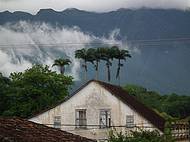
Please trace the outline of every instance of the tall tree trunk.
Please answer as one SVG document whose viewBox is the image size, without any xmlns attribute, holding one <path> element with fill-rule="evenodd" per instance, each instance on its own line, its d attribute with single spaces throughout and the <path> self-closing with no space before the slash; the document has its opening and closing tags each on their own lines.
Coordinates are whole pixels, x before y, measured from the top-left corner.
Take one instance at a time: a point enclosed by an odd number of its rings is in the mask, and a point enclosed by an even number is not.
<svg viewBox="0 0 190 142">
<path fill-rule="evenodd" d="M 120 58 L 118 61 L 118 65 L 116 77 L 117 79 L 120 75 L 120 67 L 121 63 L 120 62 Z"/>
<path fill-rule="evenodd" d="M 64 66 L 60 66 L 60 73 L 64 75 L 65 70 Z"/>
<path fill-rule="evenodd" d="M 120 75 L 121 63 L 119 58 L 118 60 L 118 66 L 117 71 L 116 78 L 118 78 L 119 85 L 120 87 Z"/>
<path fill-rule="evenodd" d="M 85 61 L 84 70 L 85 68 L 84 80 L 86 83 L 87 77 L 87 63 Z"/>
<path fill-rule="evenodd" d="M 108 79 L 109 83 L 111 79 L 110 72 L 110 66 L 108 66 Z"/>
<path fill-rule="evenodd" d="M 118 76 L 118 84 L 120 87 L 120 76 Z"/>
<path fill-rule="evenodd" d="M 98 60 L 97 62 L 96 60 L 96 67 L 95 65 L 96 75 L 96 80 L 98 80 L 99 76 L 99 70 L 98 72 L 99 66 Z"/>
<path fill-rule="evenodd" d="M 109 62 L 106 63 L 107 69 L 108 81 L 109 83 L 111 78 L 110 75 L 110 67 Z"/>
</svg>

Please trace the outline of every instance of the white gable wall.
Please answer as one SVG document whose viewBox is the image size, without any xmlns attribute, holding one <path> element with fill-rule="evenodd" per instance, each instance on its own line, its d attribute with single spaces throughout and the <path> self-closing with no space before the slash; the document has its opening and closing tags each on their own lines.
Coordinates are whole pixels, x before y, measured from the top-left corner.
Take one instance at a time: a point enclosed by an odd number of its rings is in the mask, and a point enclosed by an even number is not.
<svg viewBox="0 0 190 142">
<path fill-rule="evenodd" d="M 86 109 L 87 126 L 88 125 L 99 125 L 99 117 L 100 109 L 110 109 L 111 111 L 111 125 L 118 126 L 122 126 L 126 125 L 126 115 L 134 115 L 134 123 L 139 125 L 140 126 L 153 127 L 153 125 L 151 124 L 134 110 L 124 103 L 101 86 L 97 83 L 95 82 L 91 82 L 91 83 L 81 90 L 68 100 L 60 105 L 52 109 L 33 118 L 29 119 L 31 121 L 43 124 L 53 124 L 54 118 L 54 116 L 61 116 L 61 124 L 64 125 L 75 125 L 75 110 L 78 109 Z M 97 139 L 103 139 L 107 137 L 107 130 L 103 129 L 96 129 L 100 127 L 87 127 L 90 129 L 84 130 L 75 129 L 75 126 L 62 126 L 62 129 L 67 131 L 87 137 Z M 48 126 L 52 126 L 54 125 L 50 125 Z"/>
</svg>

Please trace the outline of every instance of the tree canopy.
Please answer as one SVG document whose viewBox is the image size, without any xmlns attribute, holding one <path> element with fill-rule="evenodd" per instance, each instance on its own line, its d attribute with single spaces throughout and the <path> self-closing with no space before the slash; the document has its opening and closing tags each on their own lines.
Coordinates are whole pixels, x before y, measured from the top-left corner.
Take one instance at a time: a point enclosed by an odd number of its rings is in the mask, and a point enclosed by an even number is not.
<svg viewBox="0 0 190 142">
<path fill-rule="evenodd" d="M 6 89 L 1 88 L 1 92 L 6 92 L 0 97 L 6 98 L 6 107 L 4 106 L 4 110 L 1 110 L 0 115 L 9 116 L 14 116 L 27 117 L 54 104 L 62 100 L 68 95 L 68 91 L 69 87 L 72 83 L 72 77 L 70 76 L 65 76 L 61 74 L 57 74 L 56 72 L 50 70 L 48 66 L 36 65 L 35 65 L 31 68 L 24 71 L 26 72 L 11 73 L 11 74 L 8 80 L 8 85 L 4 84 L 7 86 Z M 0 99 L 0 104 L 3 103 Z"/>
<path fill-rule="evenodd" d="M 10 79 L 5 77 L 0 73 L 0 115 L 1 113 L 1 112 L 5 111 L 5 110 L 7 107 L 7 103 L 8 99 L 6 93 L 6 92 L 9 87 L 10 83 Z"/>
<path fill-rule="evenodd" d="M 86 79 L 86 74 L 88 70 L 87 71 L 88 65 L 87 67 L 87 62 L 92 63 L 95 69 L 96 73 L 96 79 L 98 79 L 99 73 L 98 74 L 99 67 L 99 63 L 102 61 L 104 61 L 107 69 L 107 80 L 110 81 L 111 79 L 111 70 L 112 62 L 114 59 L 118 60 L 118 66 L 116 76 L 116 78 L 120 79 L 120 71 L 122 66 L 123 68 L 124 64 L 121 63 L 122 60 L 126 61 L 127 58 L 131 58 L 131 55 L 130 55 L 128 50 L 124 49 L 119 49 L 119 47 L 117 46 L 113 46 L 111 47 L 106 47 L 88 48 L 89 49 L 85 48 L 81 49 L 75 51 L 75 57 L 84 61 L 84 64 L 82 64 L 82 68 L 83 66 L 85 70 L 85 81 Z"/>
<path fill-rule="evenodd" d="M 65 73 L 65 67 L 66 65 L 70 65 L 71 61 L 69 59 L 65 59 L 62 58 L 58 59 L 55 60 L 53 66 L 52 64 L 52 68 L 54 66 L 58 66 L 60 70 L 60 73 L 63 74 Z"/>
<path fill-rule="evenodd" d="M 184 118 L 190 116 L 190 96 L 178 95 L 174 93 L 165 95 L 162 95 L 158 93 L 153 91 L 149 91 L 145 88 L 140 86 L 134 85 L 127 85 L 123 88 L 127 90 L 129 94 L 134 96 L 143 103 L 149 107 L 154 109 L 158 111 L 162 115 L 167 118 L 172 118 L 170 116 L 171 116 L 175 118 Z M 169 116 L 167 115 L 171 115 Z"/>
</svg>

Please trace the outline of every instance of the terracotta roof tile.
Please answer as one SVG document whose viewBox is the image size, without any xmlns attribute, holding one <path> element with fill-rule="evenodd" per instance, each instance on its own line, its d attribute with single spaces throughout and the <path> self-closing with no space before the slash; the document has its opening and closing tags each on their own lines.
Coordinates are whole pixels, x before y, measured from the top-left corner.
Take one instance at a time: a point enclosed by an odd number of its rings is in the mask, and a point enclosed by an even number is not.
<svg viewBox="0 0 190 142">
<path fill-rule="evenodd" d="M 93 140 L 83 137 L 76 135 L 57 129 L 45 126 L 46 125 L 39 124 L 22 119 L 18 118 L 0 118 L 0 141 L 3 142 L 95 142 L 95 140 Z"/>
</svg>

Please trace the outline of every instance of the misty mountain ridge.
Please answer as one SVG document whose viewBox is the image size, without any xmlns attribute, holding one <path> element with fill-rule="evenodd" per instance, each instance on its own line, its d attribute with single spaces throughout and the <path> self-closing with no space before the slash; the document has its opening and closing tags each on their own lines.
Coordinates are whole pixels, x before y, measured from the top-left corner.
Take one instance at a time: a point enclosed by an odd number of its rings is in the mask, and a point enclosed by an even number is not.
<svg viewBox="0 0 190 142">
<path fill-rule="evenodd" d="M 67 27 L 72 28 L 76 26 L 83 32 L 98 37 L 109 37 L 111 31 L 118 29 L 120 31 L 116 38 L 124 43 L 127 42 L 127 45 L 131 48 L 137 48 L 140 53 L 133 53 L 132 58 L 128 60 L 122 71 L 121 84 L 126 84 L 126 83 L 142 85 L 144 87 L 164 93 L 169 93 L 174 92 L 182 94 L 190 94 L 190 90 L 189 86 L 190 82 L 190 78 L 189 74 L 190 70 L 190 50 L 189 46 L 190 32 L 190 10 L 185 11 L 173 9 L 152 9 L 148 8 L 134 9 L 126 9 L 122 8 L 115 11 L 101 13 L 84 11 L 75 8 L 71 8 L 58 12 L 52 9 L 41 9 L 37 14 L 33 15 L 29 13 L 18 11 L 12 13 L 7 11 L 0 13 L 0 24 L 2 27 L 8 23 L 16 23 L 20 21 L 27 21 L 30 23 L 40 22 L 49 24 L 53 27 Z M 145 42 L 142 43 L 137 40 L 153 40 L 156 39 L 174 39 L 170 41 Z M 92 67 L 91 67 L 88 74 L 89 78 L 93 78 L 94 72 Z M 112 74 L 113 78 L 111 83 L 117 83 L 113 70 Z M 100 79 L 105 80 L 105 71 L 100 74 Z M 118 63 L 114 63 L 112 67 L 114 71 Z M 174 40 L 176 39 L 184 39 L 188 39 L 186 41 L 182 41 Z M 103 62 L 100 68 L 104 68 Z M 83 72 L 81 71 L 80 75 L 82 76 Z M 129 42 L 131 41 L 136 41 L 138 42 Z"/>
<path fill-rule="evenodd" d="M 46 22 L 53 25 L 60 26 L 65 26 L 69 27 L 78 26 L 83 32 L 87 32 L 97 36 L 107 36 L 111 30 L 116 29 L 120 29 L 120 32 L 122 39 L 136 40 L 139 39 L 152 39 L 169 38 L 190 37 L 190 27 L 189 29 L 190 21 L 190 11 L 187 10 L 185 11 L 173 9 L 149 9 L 145 8 L 139 9 L 126 9 L 122 8 L 115 11 L 101 13 L 93 12 L 89 12 L 81 10 L 75 8 L 71 8 L 63 11 L 58 12 L 52 9 L 42 9 L 35 15 L 23 12 L 18 11 L 11 13 L 7 11 L 0 13 L 0 26 L 8 22 L 28 21 L 33 22 Z"/>
</svg>

